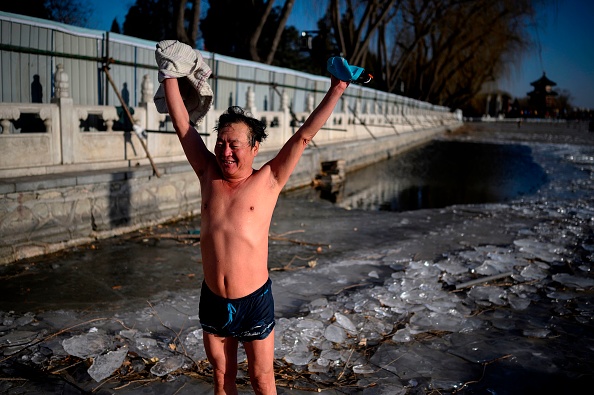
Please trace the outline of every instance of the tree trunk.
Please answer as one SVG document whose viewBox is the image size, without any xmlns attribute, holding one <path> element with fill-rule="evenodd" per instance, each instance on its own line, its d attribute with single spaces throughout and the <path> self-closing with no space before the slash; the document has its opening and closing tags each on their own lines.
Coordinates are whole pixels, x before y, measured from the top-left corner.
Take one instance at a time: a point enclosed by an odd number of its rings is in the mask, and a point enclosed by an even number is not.
<svg viewBox="0 0 594 395">
<path fill-rule="evenodd" d="M 350 63 L 365 67 L 368 52 L 371 38 L 376 34 L 379 27 L 382 23 L 388 23 L 396 14 L 397 7 L 396 0 L 383 1 L 379 0 L 372 0 L 357 2 L 350 0 L 346 1 L 347 9 L 344 16 L 340 12 L 340 0 L 332 0 L 330 6 L 330 13 L 335 36 L 337 42 L 341 53 Z M 366 6 L 362 13 L 356 13 L 365 2 Z"/>
<path fill-rule="evenodd" d="M 187 0 L 180 0 L 175 9 L 174 13 L 176 20 L 176 37 L 179 41 L 189 45 L 193 48 L 195 48 L 198 35 L 198 31 L 200 14 L 200 0 L 192 0 L 192 11 L 191 18 L 189 21 L 189 26 L 186 31 L 185 22 Z"/>
<path fill-rule="evenodd" d="M 189 38 L 186 32 L 185 27 L 185 11 L 187 0 L 180 0 L 175 9 L 174 13 L 176 20 L 175 27 L 176 25 L 176 37 L 179 41 L 194 47 L 189 41 Z"/>
<path fill-rule="evenodd" d="M 189 25 L 189 34 L 190 38 L 194 44 L 192 46 L 194 47 L 196 42 L 198 38 L 199 25 L 201 12 L 201 0 L 193 0 L 193 9 L 192 18 Z"/>
<path fill-rule="evenodd" d="M 291 13 L 294 4 L 294 0 L 287 0 L 284 5 L 283 8 L 276 31 L 271 47 L 265 62 L 267 64 L 272 64 L 278 46 L 287 21 Z"/>
<path fill-rule="evenodd" d="M 251 59 L 255 61 L 260 62 L 260 57 L 258 52 L 258 48 L 257 44 L 261 35 L 266 22 L 274 4 L 274 0 L 269 0 L 266 4 L 264 11 L 261 16 L 259 22 L 251 36 L 249 42 L 249 51 Z"/>
</svg>

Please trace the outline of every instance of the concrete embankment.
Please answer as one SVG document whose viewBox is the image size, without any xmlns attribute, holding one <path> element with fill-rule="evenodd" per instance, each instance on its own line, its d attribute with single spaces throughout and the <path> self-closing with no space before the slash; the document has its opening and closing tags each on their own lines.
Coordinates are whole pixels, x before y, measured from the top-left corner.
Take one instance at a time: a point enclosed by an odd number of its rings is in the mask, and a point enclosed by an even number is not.
<svg viewBox="0 0 594 395">
<path fill-rule="evenodd" d="M 201 196 L 197 179 L 187 162 L 159 164 L 160 177 L 155 176 L 151 167 L 146 166 L 16 178 L 0 180 L 0 198 L 2 202 L 0 212 L 0 264 L 54 252 L 98 239 L 125 233 L 145 227 L 194 215 L 199 212 Z M 320 171 L 322 161 L 344 160 L 346 171 L 351 171 L 384 159 L 424 143 L 454 128 L 450 125 L 361 140 L 323 145 L 312 144 L 306 151 L 285 189 L 294 189 L 309 185 Z M 257 159 L 256 168 L 272 158 L 276 151 L 263 150 Z"/>
</svg>

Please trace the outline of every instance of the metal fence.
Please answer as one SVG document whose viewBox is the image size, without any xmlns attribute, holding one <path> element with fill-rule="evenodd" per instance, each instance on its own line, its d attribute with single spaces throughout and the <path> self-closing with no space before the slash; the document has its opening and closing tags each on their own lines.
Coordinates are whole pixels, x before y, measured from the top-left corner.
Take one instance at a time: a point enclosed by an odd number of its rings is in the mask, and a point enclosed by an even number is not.
<svg viewBox="0 0 594 395">
<path fill-rule="evenodd" d="M 117 105 L 118 99 L 102 69 L 109 59 L 110 73 L 128 104 L 134 108 L 141 100 L 141 86 L 144 75 L 148 75 L 151 81 L 157 81 L 157 69 L 154 56 L 156 42 L 139 39 L 114 33 L 76 27 L 40 19 L 0 12 L 0 100 L 4 103 L 27 103 L 38 102 L 49 103 L 54 95 L 55 86 L 54 75 L 57 65 L 61 63 L 70 79 L 71 95 L 75 104 L 86 105 Z M 242 105 L 248 87 L 252 87 L 255 94 L 255 106 L 262 111 L 272 111 L 280 109 L 279 87 L 287 93 L 294 113 L 306 110 L 308 95 L 314 95 L 314 102 L 319 102 L 324 93 L 328 78 L 202 51 L 202 56 L 213 71 L 210 82 L 215 96 L 214 109 L 224 109 L 230 105 Z M 394 104 L 399 112 L 412 108 L 425 109 L 433 111 L 449 111 L 445 108 L 360 86 L 351 86 L 345 95 L 361 99 L 365 108 L 380 102 L 382 109 Z"/>
</svg>

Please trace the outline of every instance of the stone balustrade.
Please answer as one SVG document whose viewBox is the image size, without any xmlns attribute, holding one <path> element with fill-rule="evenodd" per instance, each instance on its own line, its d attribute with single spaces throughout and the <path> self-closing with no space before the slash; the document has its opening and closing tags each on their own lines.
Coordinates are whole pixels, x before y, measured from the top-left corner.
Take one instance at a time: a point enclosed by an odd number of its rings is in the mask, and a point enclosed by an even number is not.
<svg viewBox="0 0 594 395">
<path fill-rule="evenodd" d="M 177 137 L 165 115 L 158 113 L 152 99 L 154 87 L 148 75 L 144 76 L 141 87 L 142 97 L 137 106 L 130 108 L 134 122 L 148 132 L 146 140 L 134 133 L 121 106 L 79 105 L 71 99 L 68 74 L 58 64 L 55 75 L 56 84 L 55 95 L 50 104 L 0 103 L 0 264 L 39 255 L 163 222 L 196 214 L 200 206 L 201 195 L 196 177 L 186 159 Z M 393 103 L 384 103 L 354 95 L 344 95 L 340 104 L 304 154 L 287 185 L 288 189 L 309 185 L 319 170 L 321 162 L 340 159 L 348 171 L 371 164 L 429 140 L 438 134 L 461 125 L 460 115 L 442 108 L 400 97 Z M 256 117 L 266 122 L 269 135 L 254 163 L 257 168 L 270 159 L 308 116 L 321 98 L 320 92 L 306 94 L 304 110 L 294 114 L 290 107 L 291 99 L 285 91 L 280 92 L 280 109 L 263 111 L 257 108 L 253 90 L 248 87 L 245 92 L 245 107 Z M 198 128 L 208 148 L 214 149 L 215 136 L 212 132 L 222 110 L 212 108 Z M 151 155 L 159 174 L 152 169 L 144 147 Z"/>
<path fill-rule="evenodd" d="M 111 168 L 131 167 L 149 163 L 146 154 L 136 135 L 130 132 L 131 126 L 121 106 L 86 106 L 74 104 L 70 94 L 69 77 L 59 63 L 55 72 L 55 96 L 50 104 L 26 103 L 0 103 L 0 178 L 30 176 Z M 460 122 L 459 115 L 425 103 L 420 103 L 404 98 L 399 98 L 400 103 L 389 105 L 359 98 L 345 97 L 323 131 L 315 138 L 316 145 L 380 137 L 385 135 L 406 133 L 435 126 L 444 126 Z M 154 86 L 148 75 L 144 75 L 141 89 L 142 97 L 138 106 L 131 108 L 135 124 L 148 131 L 147 147 L 156 164 L 183 160 L 183 152 L 165 115 L 158 113 L 152 100 Z M 299 124 L 304 121 L 316 105 L 313 94 L 307 94 L 305 111 L 292 115 L 289 106 L 290 100 L 286 92 L 282 91 L 280 109 L 276 111 L 262 111 L 255 106 L 254 91 L 248 87 L 245 99 L 245 108 L 268 124 L 270 137 L 263 146 L 262 150 L 278 150 Z M 200 128 L 207 145 L 212 148 L 214 141 L 210 134 L 221 111 L 211 108 Z"/>
</svg>

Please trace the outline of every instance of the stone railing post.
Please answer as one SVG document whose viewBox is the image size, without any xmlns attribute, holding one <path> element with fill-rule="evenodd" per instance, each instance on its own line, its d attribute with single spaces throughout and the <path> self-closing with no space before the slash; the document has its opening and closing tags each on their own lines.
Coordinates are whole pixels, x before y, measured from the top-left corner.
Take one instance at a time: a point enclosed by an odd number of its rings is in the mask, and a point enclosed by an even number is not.
<svg viewBox="0 0 594 395">
<path fill-rule="evenodd" d="M 154 89 L 154 85 L 150 78 L 148 74 L 145 74 L 142 81 L 141 86 L 141 104 L 152 102 L 153 102 Z"/>
<path fill-rule="evenodd" d="M 288 109 L 289 107 L 289 97 L 285 90 L 282 91 L 281 100 L 281 110 L 284 111 Z"/>
<path fill-rule="evenodd" d="M 284 136 L 283 141 L 286 141 L 290 137 L 291 133 L 291 125 L 292 117 L 290 111 L 290 101 L 289 96 L 285 90 L 283 90 L 281 96 L 281 100 L 280 109 L 283 113 L 282 121 L 281 125 L 282 129 L 282 135 Z"/>
<path fill-rule="evenodd" d="M 313 112 L 314 108 L 314 98 L 312 94 L 310 93 L 308 93 L 306 99 L 306 111 L 310 113 Z"/>
<path fill-rule="evenodd" d="M 55 91 L 54 98 L 66 98 L 70 97 L 69 90 L 69 79 L 68 75 L 65 71 L 62 64 L 58 64 L 56 67 L 56 71 L 54 76 L 55 82 Z"/>
<path fill-rule="evenodd" d="M 20 117 L 20 113 L 19 109 L 15 106 L 14 107 L 10 106 L 2 106 L 0 109 L 0 127 L 1 129 L 0 134 L 10 134 L 11 130 L 11 120 L 16 120 Z"/>
<path fill-rule="evenodd" d="M 73 164 L 75 157 L 74 152 L 76 141 L 78 137 L 78 121 L 76 118 L 77 111 L 74 110 L 73 100 L 70 96 L 69 91 L 69 79 L 68 75 L 61 64 L 56 65 L 54 97 L 51 100 L 52 103 L 56 103 L 59 108 L 59 119 L 61 142 L 62 164 Z"/>
<path fill-rule="evenodd" d="M 246 94 L 246 108 L 255 118 L 257 110 L 257 109 L 255 105 L 255 93 L 252 88 L 251 86 L 248 86 Z"/>
<path fill-rule="evenodd" d="M 165 115 L 158 113 L 153 99 L 154 93 L 154 85 L 150 78 L 147 73 L 143 78 L 141 85 L 141 100 L 138 107 L 144 108 L 146 112 L 146 120 L 140 123 L 148 130 L 158 130 L 160 123 L 165 117 Z"/>
</svg>

